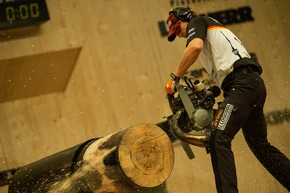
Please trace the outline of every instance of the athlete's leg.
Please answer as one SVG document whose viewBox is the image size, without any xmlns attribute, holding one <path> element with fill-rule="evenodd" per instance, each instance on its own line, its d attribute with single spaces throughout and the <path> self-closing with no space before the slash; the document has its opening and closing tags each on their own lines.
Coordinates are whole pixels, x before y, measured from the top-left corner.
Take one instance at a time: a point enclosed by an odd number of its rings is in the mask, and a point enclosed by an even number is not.
<svg viewBox="0 0 290 193">
<path fill-rule="evenodd" d="M 216 117 L 213 123 L 213 130 L 211 134 L 210 143 L 210 151 L 215 178 L 217 190 L 218 193 L 236 193 L 238 192 L 236 171 L 234 157 L 231 147 L 231 142 L 238 131 L 239 131 L 247 117 L 247 112 L 249 110 L 241 108 L 241 104 L 231 101 L 231 97 L 236 98 L 235 96 L 228 96 L 219 106 Z"/>
<path fill-rule="evenodd" d="M 263 111 L 264 101 L 265 103 L 266 93 L 264 84 L 261 80 L 260 83 L 257 87 L 260 91 L 260 98 L 248 117 L 248 118 L 244 125 L 243 129 L 243 133 L 249 147 L 254 154 L 260 162 L 279 182 L 286 188 L 290 191 L 290 162 L 288 158 L 276 148 L 269 143 L 267 139 L 267 128 L 265 119 Z"/>
<path fill-rule="evenodd" d="M 255 82 L 253 85 L 252 81 L 256 81 L 255 80 L 254 76 L 260 76 L 256 73 L 252 73 L 250 74 L 244 75 L 235 79 L 228 90 L 224 92 L 225 100 L 220 104 L 214 121 L 213 122 L 213 129 L 210 140 L 210 150 L 213 168 L 215 176 L 216 184 L 217 189 L 218 193 L 236 193 L 238 192 L 236 171 L 234 157 L 233 153 L 231 149 L 231 142 L 236 134 L 243 126 L 252 110 L 257 99 L 260 93 L 256 88 Z"/>
</svg>

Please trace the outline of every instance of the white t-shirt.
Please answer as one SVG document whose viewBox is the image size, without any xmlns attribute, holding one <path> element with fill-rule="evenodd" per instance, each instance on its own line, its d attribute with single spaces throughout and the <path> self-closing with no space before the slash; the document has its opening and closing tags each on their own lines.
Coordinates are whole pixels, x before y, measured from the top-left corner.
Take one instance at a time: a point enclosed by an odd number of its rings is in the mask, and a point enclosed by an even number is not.
<svg viewBox="0 0 290 193">
<path fill-rule="evenodd" d="M 187 28 L 187 46 L 192 39 L 197 38 L 201 38 L 204 42 L 204 46 L 201 52 L 200 57 L 202 63 L 204 67 L 209 74 L 216 83 L 221 86 L 223 81 L 227 75 L 233 71 L 235 62 L 243 58 L 252 58 L 249 54 L 238 37 L 216 20 L 212 18 L 203 16 L 199 16 L 194 18 L 189 21 Z M 253 61 L 253 65 L 254 64 L 258 66 L 260 65 Z"/>
</svg>

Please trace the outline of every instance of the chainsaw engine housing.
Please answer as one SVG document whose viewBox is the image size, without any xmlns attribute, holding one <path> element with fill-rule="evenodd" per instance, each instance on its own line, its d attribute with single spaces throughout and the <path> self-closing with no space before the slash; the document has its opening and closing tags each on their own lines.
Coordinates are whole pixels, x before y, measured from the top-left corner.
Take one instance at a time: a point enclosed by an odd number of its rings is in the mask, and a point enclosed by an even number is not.
<svg viewBox="0 0 290 193">
<path fill-rule="evenodd" d="M 220 89 L 216 86 L 211 87 L 206 89 L 204 85 L 198 81 L 192 82 L 190 78 L 186 78 L 188 79 L 184 79 L 187 85 L 182 85 L 182 89 L 186 92 L 178 93 L 174 95 L 167 95 L 168 101 L 169 101 L 169 105 L 173 114 L 180 110 L 183 110 L 180 116 L 178 126 L 185 132 L 189 132 L 193 130 L 199 131 L 204 129 L 210 125 L 213 119 L 213 113 L 214 115 L 213 107 L 215 103 L 215 99 L 220 93 Z M 190 100 L 191 104 L 186 104 L 194 106 L 190 109 L 194 109 L 189 116 L 187 111 L 186 113 L 186 107 L 183 100 L 181 94 L 185 93 Z"/>
</svg>

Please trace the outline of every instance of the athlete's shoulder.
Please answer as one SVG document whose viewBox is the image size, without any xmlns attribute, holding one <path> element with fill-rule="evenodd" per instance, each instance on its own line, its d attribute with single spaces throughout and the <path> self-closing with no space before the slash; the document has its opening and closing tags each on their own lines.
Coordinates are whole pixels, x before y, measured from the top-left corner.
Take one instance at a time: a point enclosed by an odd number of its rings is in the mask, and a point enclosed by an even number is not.
<svg viewBox="0 0 290 193">
<path fill-rule="evenodd" d="M 193 18 L 189 21 L 187 28 L 187 40 L 186 47 L 189 43 L 189 42 L 195 38 L 202 38 L 200 39 L 204 40 L 206 39 L 207 31 L 207 27 L 208 27 L 206 22 L 202 16 L 198 16 Z"/>
<path fill-rule="evenodd" d="M 204 16 L 196 16 L 198 17 L 194 17 L 188 22 L 191 23 L 198 24 L 202 24 L 202 23 L 206 24 L 206 19 L 205 21 Z"/>
<path fill-rule="evenodd" d="M 205 16 L 203 16 L 203 18 L 209 27 L 210 26 L 214 26 L 212 25 L 217 26 L 224 26 L 222 23 L 215 19 L 211 17 Z"/>
<path fill-rule="evenodd" d="M 222 23 L 215 19 L 214 18 L 202 15 L 200 16 L 198 16 L 193 18 L 189 21 L 189 25 L 192 26 L 207 26 L 205 27 L 212 26 L 225 26 Z"/>
</svg>

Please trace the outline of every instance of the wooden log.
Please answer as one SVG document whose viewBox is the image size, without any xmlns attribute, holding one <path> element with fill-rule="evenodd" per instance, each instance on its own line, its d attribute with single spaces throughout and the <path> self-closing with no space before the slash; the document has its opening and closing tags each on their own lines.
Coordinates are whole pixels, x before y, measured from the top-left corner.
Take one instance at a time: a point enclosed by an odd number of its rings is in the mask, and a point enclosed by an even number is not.
<svg viewBox="0 0 290 193">
<path fill-rule="evenodd" d="M 76 189 L 81 190 L 89 190 L 93 192 L 108 192 L 123 193 L 140 191 L 155 187 L 163 183 L 169 176 L 173 168 L 174 160 L 174 155 L 172 146 L 170 140 L 164 131 L 157 126 L 152 124 L 142 123 L 102 138 L 92 143 L 86 150 L 83 156 L 83 164 L 73 175 L 66 179 L 53 184 L 50 189 L 50 192 L 75 192 Z"/>
</svg>

